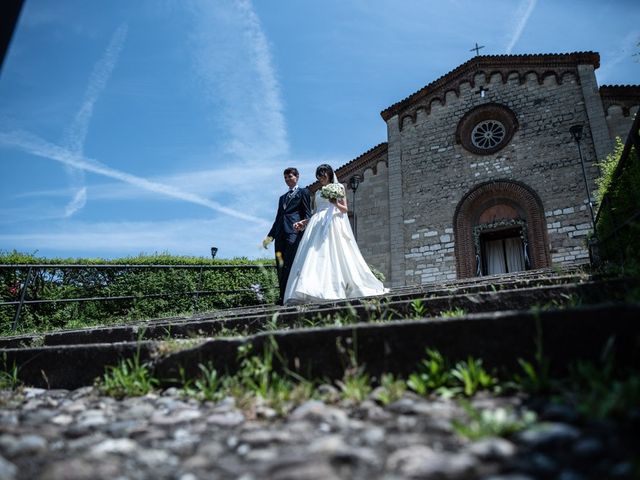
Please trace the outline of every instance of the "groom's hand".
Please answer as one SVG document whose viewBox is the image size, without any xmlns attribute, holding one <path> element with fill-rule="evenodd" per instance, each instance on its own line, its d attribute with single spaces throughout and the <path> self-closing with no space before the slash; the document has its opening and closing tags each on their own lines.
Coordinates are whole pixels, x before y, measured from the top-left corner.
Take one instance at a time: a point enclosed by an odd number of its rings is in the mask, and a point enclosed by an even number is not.
<svg viewBox="0 0 640 480">
<path fill-rule="evenodd" d="M 267 249 L 269 245 L 273 240 L 273 238 L 269 236 L 268 236 L 262 241 L 262 245 L 264 249 Z"/>
</svg>

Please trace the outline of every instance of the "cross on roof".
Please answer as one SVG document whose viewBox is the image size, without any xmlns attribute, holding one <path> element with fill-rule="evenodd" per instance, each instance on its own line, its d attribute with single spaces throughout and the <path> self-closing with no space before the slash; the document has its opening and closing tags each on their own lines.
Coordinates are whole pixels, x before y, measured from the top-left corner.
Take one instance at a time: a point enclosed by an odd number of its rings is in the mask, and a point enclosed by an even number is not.
<svg viewBox="0 0 640 480">
<path fill-rule="evenodd" d="M 486 47 L 482 46 L 478 46 L 477 41 L 474 48 L 470 49 L 470 51 L 476 51 L 476 56 L 480 55 L 479 54 L 479 50 Z"/>
</svg>

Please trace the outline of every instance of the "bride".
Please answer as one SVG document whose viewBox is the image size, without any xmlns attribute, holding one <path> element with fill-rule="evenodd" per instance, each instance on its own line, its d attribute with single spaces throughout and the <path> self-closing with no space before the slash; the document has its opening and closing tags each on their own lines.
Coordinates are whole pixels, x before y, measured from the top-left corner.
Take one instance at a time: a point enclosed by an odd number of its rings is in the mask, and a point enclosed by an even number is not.
<svg viewBox="0 0 640 480">
<path fill-rule="evenodd" d="M 361 254 L 354 237 L 347 215 L 348 208 L 344 188 L 337 180 L 331 167 L 325 163 L 316 169 L 316 177 L 322 187 L 314 195 L 314 212 L 311 218 L 297 222 L 293 228 L 305 230 L 294 260 L 284 296 L 284 304 L 288 305 L 327 300 L 334 300 L 384 294 L 389 291 L 373 274 Z M 336 184 L 341 193 L 341 199 L 325 199 L 321 194 L 322 188 L 332 183 Z"/>
</svg>

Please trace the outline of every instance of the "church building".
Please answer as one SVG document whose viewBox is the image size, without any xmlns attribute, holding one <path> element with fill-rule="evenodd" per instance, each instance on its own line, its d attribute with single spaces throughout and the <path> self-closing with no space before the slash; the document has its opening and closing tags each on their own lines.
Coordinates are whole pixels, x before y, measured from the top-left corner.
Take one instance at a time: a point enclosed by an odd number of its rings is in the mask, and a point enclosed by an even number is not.
<svg viewBox="0 0 640 480">
<path fill-rule="evenodd" d="M 335 170 L 340 180 L 346 185 L 352 224 L 361 250 L 368 263 L 385 274 L 387 286 L 404 286 L 589 262 L 587 235 L 593 230 L 592 207 L 599 162 L 612 152 L 616 135 L 625 140 L 640 103 L 640 86 L 598 86 L 594 72 L 599 66 L 600 56 L 592 51 L 562 54 L 477 56 L 380 113 L 387 126 L 387 140 Z"/>
</svg>

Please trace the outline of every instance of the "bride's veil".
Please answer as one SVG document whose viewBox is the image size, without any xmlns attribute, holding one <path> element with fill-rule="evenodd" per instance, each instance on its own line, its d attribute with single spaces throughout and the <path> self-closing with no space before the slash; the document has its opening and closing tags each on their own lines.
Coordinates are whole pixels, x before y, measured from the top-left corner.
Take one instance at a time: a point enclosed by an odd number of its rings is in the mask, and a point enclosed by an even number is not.
<svg viewBox="0 0 640 480">
<path fill-rule="evenodd" d="M 337 174 L 335 170 L 334 171 L 332 166 L 333 176 L 333 182 L 331 183 L 338 184 L 342 185 L 340 181 L 338 179 Z"/>
</svg>

